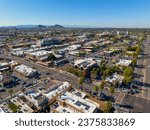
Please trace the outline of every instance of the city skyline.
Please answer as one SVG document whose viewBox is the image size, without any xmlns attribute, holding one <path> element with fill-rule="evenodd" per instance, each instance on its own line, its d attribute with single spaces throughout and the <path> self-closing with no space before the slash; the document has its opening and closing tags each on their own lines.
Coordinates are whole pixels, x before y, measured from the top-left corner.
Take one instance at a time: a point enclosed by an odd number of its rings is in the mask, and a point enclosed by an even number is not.
<svg viewBox="0 0 150 130">
<path fill-rule="evenodd" d="M 107 27 L 134 28 L 149 28 L 150 26 L 150 20 L 149 16 L 150 8 L 149 10 L 150 5 L 150 1 L 148 0 L 121 0 L 123 1 L 117 0 L 76 0 L 69 1 L 71 0 L 44 0 L 44 2 L 41 0 L 35 1 L 37 0 L 25 0 L 27 1 L 19 0 L 0 0 L 0 18 L 1 16 L 0 26 L 31 25 L 36 25 L 40 24 L 45 25 L 51 25 L 58 24 L 66 26 L 80 26 L 85 27 L 83 26 L 100 27 Z"/>
</svg>

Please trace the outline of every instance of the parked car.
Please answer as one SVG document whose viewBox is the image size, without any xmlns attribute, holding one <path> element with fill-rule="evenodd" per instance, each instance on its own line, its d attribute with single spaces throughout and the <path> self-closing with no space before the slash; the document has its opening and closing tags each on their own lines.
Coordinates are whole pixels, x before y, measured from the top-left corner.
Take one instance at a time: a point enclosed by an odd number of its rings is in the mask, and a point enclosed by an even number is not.
<svg viewBox="0 0 150 130">
<path fill-rule="evenodd" d="M 2 86 L 0 89 L 0 92 L 2 92 L 6 91 Z"/>
</svg>

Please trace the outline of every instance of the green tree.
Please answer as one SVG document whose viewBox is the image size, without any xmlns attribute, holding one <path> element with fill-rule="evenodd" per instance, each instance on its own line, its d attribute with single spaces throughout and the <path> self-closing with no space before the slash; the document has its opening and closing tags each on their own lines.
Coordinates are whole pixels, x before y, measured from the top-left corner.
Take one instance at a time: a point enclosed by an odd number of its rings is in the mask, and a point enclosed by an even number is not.
<svg viewBox="0 0 150 130">
<path fill-rule="evenodd" d="M 132 76 L 133 72 L 133 69 L 130 67 L 126 67 L 124 70 L 124 77 L 128 77 Z"/>
<path fill-rule="evenodd" d="M 106 68 L 105 65 L 101 64 L 100 63 L 99 69 L 100 67 L 100 72 L 103 73 L 104 72 Z"/>
<path fill-rule="evenodd" d="M 112 112 L 113 107 L 111 102 L 107 102 L 105 105 L 104 111 L 105 113 L 109 113 Z"/>
<path fill-rule="evenodd" d="M 111 69 L 107 68 L 109 69 L 106 69 L 103 73 L 104 76 L 107 77 L 105 76 L 110 76 L 112 73 Z"/>
<path fill-rule="evenodd" d="M 111 86 L 109 89 L 109 91 L 111 95 L 111 99 L 113 99 L 113 95 L 115 92 L 115 88 Z"/>
<path fill-rule="evenodd" d="M 49 53 L 48 60 L 52 61 L 56 60 L 56 59 L 55 55 L 51 53 L 50 55 Z"/>
<path fill-rule="evenodd" d="M 94 91 L 97 93 L 99 89 L 99 87 L 98 86 L 94 86 Z"/>
<path fill-rule="evenodd" d="M 78 80 L 78 84 L 80 85 L 82 91 L 83 89 L 84 77 L 80 77 Z"/>
<path fill-rule="evenodd" d="M 96 94 L 98 96 L 99 87 L 98 86 L 94 86 L 94 90 Z M 98 98 L 99 97 L 97 97 L 97 98 Z"/>
<path fill-rule="evenodd" d="M 115 81 L 114 83 L 114 87 L 117 88 L 119 87 L 119 81 Z"/>
<path fill-rule="evenodd" d="M 120 71 L 119 70 L 119 67 L 115 65 L 115 67 L 114 65 L 111 69 L 111 71 L 116 72 Z"/>
<path fill-rule="evenodd" d="M 105 84 L 103 80 L 99 86 L 99 88 L 101 92 L 100 94 L 101 94 L 105 86 Z"/>
<path fill-rule="evenodd" d="M 137 59 L 135 57 L 132 61 L 132 66 L 135 66 L 137 62 Z"/>
<path fill-rule="evenodd" d="M 13 89 L 9 89 L 8 92 L 12 98 Z"/>
<path fill-rule="evenodd" d="M 123 80 L 126 85 L 128 85 L 131 81 L 132 83 L 132 76 L 128 76 L 130 77 L 125 77 L 124 80 Z"/>
</svg>

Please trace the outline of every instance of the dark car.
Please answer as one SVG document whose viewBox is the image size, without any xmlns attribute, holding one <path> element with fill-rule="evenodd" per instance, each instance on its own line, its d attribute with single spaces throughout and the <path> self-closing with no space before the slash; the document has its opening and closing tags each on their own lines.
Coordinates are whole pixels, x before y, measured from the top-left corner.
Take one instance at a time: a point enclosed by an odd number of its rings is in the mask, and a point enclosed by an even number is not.
<svg viewBox="0 0 150 130">
<path fill-rule="evenodd" d="M 26 84 L 25 87 L 31 87 L 33 85 L 31 84 Z"/>
<path fill-rule="evenodd" d="M 0 92 L 2 92 L 7 91 L 3 88 L 0 88 Z"/>
<path fill-rule="evenodd" d="M 50 75 L 49 71 L 47 74 L 46 72 L 46 75 Z"/>
<path fill-rule="evenodd" d="M 21 85 L 23 85 L 28 84 L 26 82 L 22 82 Z"/>
<path fill-rule="evenodd" d="M 115 98 L 107 95 L 103 93 L 102 93 L 100 94 L 99 95 L 99 99 L 105 101 L 111 101 L 115 102 Z"/>
</svg>

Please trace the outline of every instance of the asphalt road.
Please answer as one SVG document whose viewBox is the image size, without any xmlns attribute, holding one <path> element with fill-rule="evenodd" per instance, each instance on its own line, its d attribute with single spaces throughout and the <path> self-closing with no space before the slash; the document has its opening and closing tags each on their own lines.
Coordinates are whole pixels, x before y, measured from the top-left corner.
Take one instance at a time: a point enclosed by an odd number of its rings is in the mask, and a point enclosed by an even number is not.
<svg viewBox="0 0 150 130">
<path fill-rule="evenodd" d="M 148 37 L 143 43 L 142 47 L 141 48 L 143 52 L 144 53 L 140 56 L 142 57 L 138 59 L 137 64 L 137 68 L 135 70 L 136 75 L 135 80 L 140 82 L 141 83 L 143 84 L 139 85 L 138 85 L 141 89 L 142 87 L 142 91 L 140 91 L 140 94 L 132 95 L 126 95 L 122 103 L 122 104 L 124 107 L 126 109 L 131 112 L 137 113 L 138 112 L 146 113 L 150 113 L 150 66 L 149 68 L 150 62 L 150 37 Z M 146 61 L 146 64 L 143 62 Z M 144 69 L 144 72 L 141 70 Z"/>
<path fill-rule="evenodd" d="M 43 66 L 31 61 L 26 61 L 28 60 L 17 57 L 11 56 L 10 56 L 8 57 L 12 60 L 14 60 L 20 63 L 24 64 L 28 66 L 33 67 L 38 70 L 38 71 L 41 75 L 41 76 L 45 77 L 49 76 L 53 78 L 54 79 L 61 81 L 68 81 L 72 84 L 74 88 L 79 88 L 79 86 L 77 80 L 78 80 L 77 77 L 66 73 L 62 71 L 57 68 L 49 68 L 45 66 Z M 87 84 L 85 83 L 84 82 L 83 87 L 91 91 L 93 91 L 93 86 L 95 85 L 91 84 Z M 109 91 L 106 88 L 103 92 L 108 95 L 110 95 Z M 120 92 L 116 92 L 113 96 L 116 98 L 118 97 L 119 93 Z M 31 80 L 32 83 L 33 81 L 32 77 L 31 79 L 27 79 L 26 81 L 28 84 Z M 3 55 L 4 59 L 5 58 L 9 56 Z M 46 73 L 51 73 L 48 75 L 46 75 Z M 17 89 L 15 92 L 17 93 Z M 5 96 L 6 97 L 8 94 L 5 95 Z"/>
</svg>

